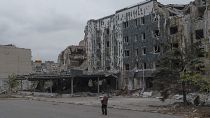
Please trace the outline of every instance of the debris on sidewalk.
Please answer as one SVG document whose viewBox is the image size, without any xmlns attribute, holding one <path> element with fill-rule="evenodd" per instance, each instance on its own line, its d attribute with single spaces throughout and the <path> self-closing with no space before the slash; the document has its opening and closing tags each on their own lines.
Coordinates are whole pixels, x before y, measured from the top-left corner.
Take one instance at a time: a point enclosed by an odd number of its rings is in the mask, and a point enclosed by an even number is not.
<svg viewBox="0 0 210 118">
<path fill-rule="evenodd" d="M 185 118 L 210 118 L 210 107 L 197 106 L 191 105 L 193 104 L 189 105 L 185 105 L 181 102 L 177 102 L 175 103 L 170 105 L 160 106 L 151 105 L 149 106 L 158 109 L 155 111 L 161 113 L 166 114 L 170 114 L 183 115 L 187 117 Z"/>
</svg>

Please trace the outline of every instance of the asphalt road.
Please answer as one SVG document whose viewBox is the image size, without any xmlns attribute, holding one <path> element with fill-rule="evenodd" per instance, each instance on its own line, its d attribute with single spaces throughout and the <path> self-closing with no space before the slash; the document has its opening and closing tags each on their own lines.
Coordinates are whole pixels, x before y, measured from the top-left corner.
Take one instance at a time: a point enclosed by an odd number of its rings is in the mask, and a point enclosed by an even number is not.
<svg viewBox="0 0 210 118">
<path fill-rule="evenodd" d="M 60 104 L 48 102 L 35 101 L 29 100 L 0 100 L 0 118 L 108 118 L 157 118 L 182 118 L 173 116 L 158 114 L 154 113 L 150 113 L 133 111 L 122 110 L 114 109 L 108 109 L 108 116 L 104 116 L 102 115 L 99 107 L 84 106 L 80 105 L 64 104 Z"/>
</svg>

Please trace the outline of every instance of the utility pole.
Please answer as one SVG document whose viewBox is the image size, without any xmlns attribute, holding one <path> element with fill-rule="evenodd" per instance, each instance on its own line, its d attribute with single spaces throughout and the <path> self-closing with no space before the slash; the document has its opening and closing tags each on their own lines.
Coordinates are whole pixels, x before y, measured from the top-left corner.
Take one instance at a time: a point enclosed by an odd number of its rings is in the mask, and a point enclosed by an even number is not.
<svg viewBox="0 0 210 118">
<path fill-rule="evenodd" d="M 74 89 L 73 85 L 74 85 L 73 81 L 74 83 L 74 78 L 72 76 L 71 81 L 71 94 L 73 97 L 74 91 L 73 89 Z"/>
<path fill-rule="evenodd" d="M 143 66 L 143 85 L 142 94 L 144 92 L 145 88 L 145 70 Z"/>
</svg>

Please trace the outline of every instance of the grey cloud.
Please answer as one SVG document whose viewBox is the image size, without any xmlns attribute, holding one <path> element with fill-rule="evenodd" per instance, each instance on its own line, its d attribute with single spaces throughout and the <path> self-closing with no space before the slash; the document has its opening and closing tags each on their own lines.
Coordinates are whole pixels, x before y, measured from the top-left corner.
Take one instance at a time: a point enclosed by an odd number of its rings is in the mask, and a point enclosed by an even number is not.
<svg viewBox="0 0 210 118">
<path fill-rule="evenodd" d="M 81 26 L 82 24 L 78 22 L 71 18 L 59 15 L 54 15 L 56 16 L 50 16 L 49 18 L 45 18 L 40 22 L 36 22 L 32 25 L 27 28 L 27 30 L 30 30 L 39 32 L 43 33 L 50 32 L 54 32 L 58 31 L 72 29 L 76 29 L 74 30 L 81 28 Z"/>
</svg>

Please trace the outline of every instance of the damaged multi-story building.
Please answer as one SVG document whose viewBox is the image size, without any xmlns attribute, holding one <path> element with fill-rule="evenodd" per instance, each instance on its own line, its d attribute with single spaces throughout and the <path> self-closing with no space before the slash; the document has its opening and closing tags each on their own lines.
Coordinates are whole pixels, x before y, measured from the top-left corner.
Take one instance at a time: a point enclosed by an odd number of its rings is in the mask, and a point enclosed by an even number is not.
<svg viewBox="0 0 210 118">
<path fill-rule="evenodd" d="M 41 60 L 37 59 L 33 62 L 32 61 L 32 66 L 33 74 L 45 74 L 43 73 L 48 74 L 55 74 L 59 73 L 60 69 L 59 71 L 59 64 L 54 62 L 55 61 L 45 61 L 44 64 Z"/>
<path fill-rule="evenodd" d="M 17 46 L 10 44 L 8 45 L 0 45 L 0 92 L 3 91 L 8 90 L 8 84 L 9 76 L 14 74 L 15 75 L 24 75 L 28 74 L 32 72 L 31 59 L 31 50 L 29 49 L 15 47 Z M 22 87 L 23 89 L 28 88 L 29 84 L 28 81 L 23 81 Z"/>
<path fill-rule="evenodd" d="M 84 40 L 80 41 L 80 42 L 78 46 L 71 45 L 73 46 L 68 46 L 65 50 L 60 53 L 58 57 L 58 61 L 60 69 L 60 71 L 70 71 L 68 70 L 73 69 L 86 70 L 87 66 L 87 61 L 86 46 L 85 46 L 86 44 Z"/>
<path fill-rule="evenodd" d="M 88 71 L 91 73 L 104 72 L 108 73 L 119 74 L 119 88 L 127 87 L 130 89 L 135 89 L 148 87 L 152 86 L 151 79 L 152 81 L 152 73 L 156 70 L 159 57 L 163 54 L 164 50 L 162 46 L 165 43 L 170 43 L 174 47 L 183 49 L 187 46 L 196 41 L 200 41 L 204 44 L 202 48 L 208 51 L 208 47 L 210 30 L 210 25 L 209 21 L 210 13 L 210 0 L 197 0 L 185 5 L 176 5 L 172 4 L 168 5 L 164 5 L 154 0 L 148 0 L 143 2 L 118 10 L 114 14 L 95 20 L 89 20 L 85 29 L 85 38 L 87 42 L 87 49 Z"/>
</svg>

